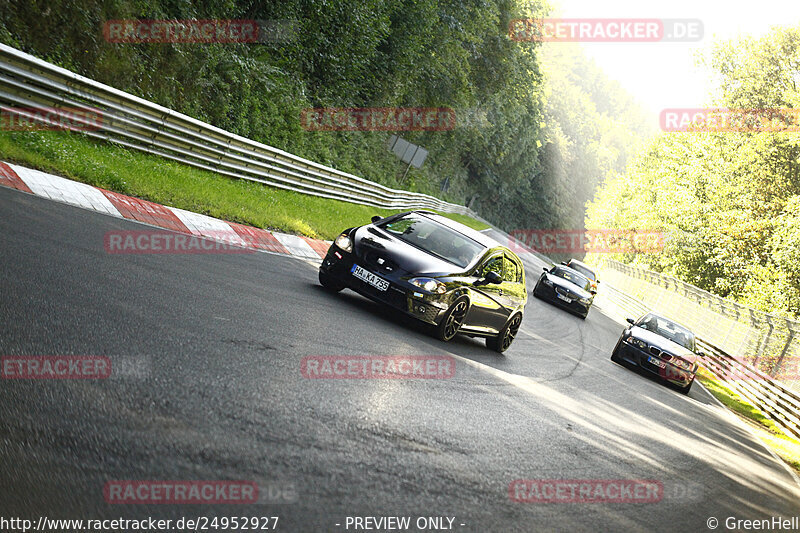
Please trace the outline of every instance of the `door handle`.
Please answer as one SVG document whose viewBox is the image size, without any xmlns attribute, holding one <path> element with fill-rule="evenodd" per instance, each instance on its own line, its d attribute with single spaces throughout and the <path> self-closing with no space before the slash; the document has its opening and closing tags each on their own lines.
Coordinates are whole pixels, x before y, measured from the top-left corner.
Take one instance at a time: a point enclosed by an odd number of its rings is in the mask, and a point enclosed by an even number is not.
<svg viewBox="0 0 800 533">
<path fill-rule="evenodd" d="M 503 296 L 503 291 L 501 288 L 499 291 L 499 295 L 502 296 Z"/>
</svg>

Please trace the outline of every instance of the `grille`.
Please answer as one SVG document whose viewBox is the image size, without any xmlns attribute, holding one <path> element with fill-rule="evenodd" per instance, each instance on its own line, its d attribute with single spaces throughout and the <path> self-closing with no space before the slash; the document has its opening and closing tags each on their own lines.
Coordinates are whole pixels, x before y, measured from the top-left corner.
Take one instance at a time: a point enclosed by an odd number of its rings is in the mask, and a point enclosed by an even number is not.
<svg viewBox="0 0 800 533">
<path fill-rule="evenodd" d="M 376 250 L 367 248 L 361 253 L 361 258 L 366 265 L 364 265 L 378 272 L 388 272 L 395 273 L 399 271 L 397 263 L 390 259 L 385 257 L 385 256 Z M 382 259 L 383 263 L 379 263 L 379 259 Z"/>
<path fill-rule="evenodd" d="M 660 357 L 662 353 L 661 350 L 654 346 L 651 346 L 650 349 L 650 353 L 655 356 Z"/>
<path fill-rule="evenodd" d="M 400 309 L 407 310 L 407 298 L 405 292 L 399 289 L 390 286 L 390 288 L 386 291 L 387 301 L 393 306 Z"/>
</svg>

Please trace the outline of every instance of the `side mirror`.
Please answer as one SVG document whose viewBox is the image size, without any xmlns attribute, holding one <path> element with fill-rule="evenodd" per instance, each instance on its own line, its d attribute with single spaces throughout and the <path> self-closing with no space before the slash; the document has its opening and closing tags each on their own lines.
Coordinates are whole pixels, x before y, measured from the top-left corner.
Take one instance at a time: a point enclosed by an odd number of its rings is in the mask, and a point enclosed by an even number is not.
<svg viewBox="0 0 800 533">
<path fill-rule="evenodd" d="M 699 349 L 698 349 L 694 352 L 700 357 L 704 358 L 708 355 L 707 354 Z"/>
<path fill-rule="evenodd" d="M 597 291 L 593 289 L 591 289 L 589 290 L 590 294 L 595 295 L 597 294 Z"/>
<path fill-rule="evenodd" d="M 374 215 L 371 219 L 371 221 L 373 224 L 378 222 L 382 220 L 384 218 L 377 215 Z"/>
<path fill-rule="evenodd" d="M 633 325 L 635 323 L 634 319 L 630 318 L 626 318 L 626 320 L 629 324 Z"/>
<path fill-rule="evenodd" d="M 549 272 L 550 271 L 548 267 L 543 267 L 543 271 L 545 272 Z"/>
<path fill-rule="evenodd" d="M 600 280 L 598 279 L 594 281 L 596 282 L 594 283 L 599 284 L 600 282 Z"/>
<path fill-rule="evenodd" d="M 472 284 L 475 286 L 479 286 L 491 284 L 501 284 L 503 280 L 501 276 L 496 272 L 490 271 L 483 277 L 479 279 Z"/>
<path fill-rule="evenodd" d="M 501 276 L 497 272 L 491 271 L 489 272 L 488 272 L 484 278 L 487 283 L 490 284 L 501 284 L 503 280 Z"/>
</svg>

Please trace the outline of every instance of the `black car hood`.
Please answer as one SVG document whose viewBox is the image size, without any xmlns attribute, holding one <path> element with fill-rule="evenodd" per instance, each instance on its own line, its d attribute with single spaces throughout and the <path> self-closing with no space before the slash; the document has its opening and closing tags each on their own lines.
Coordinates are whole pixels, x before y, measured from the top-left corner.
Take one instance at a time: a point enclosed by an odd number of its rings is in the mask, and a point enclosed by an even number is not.
<svg viewBox="0 0 800 533">
<path fill-rule="evenodd" d="M 367 225 L 356 229 L 353 234 L 354 251 L 358 258 L 366 261 L 366 267 L 377 267 L 375 261 L 379 258 L 384 260 L 384 267 L 389 266 L 394 274 L 417 274 L 440 275 L 464 272 L 461 267 L 432 255 L 393 236 L 371 225 Z M 380 271 L 386 271 L 382 267 Z"/>
<path fill-rule="evenodd" d="M 593 295 L 579 286 L 565 279 L 555 275 L 551 275 L 550 273 L 544 273 L 545 276 L 556 285 L 573 293 L 578 295 L 581 298 L 591 298 Z"/>
<path fill-rule="evenodd" d="M 647 343 L 671 354 L 679 356 L 693 363 L 698 355 L 687 348 L 673 341 L 655 333 L 637 326 L 632 326 L 630 330 L 631 335 Z"/>
</svg>

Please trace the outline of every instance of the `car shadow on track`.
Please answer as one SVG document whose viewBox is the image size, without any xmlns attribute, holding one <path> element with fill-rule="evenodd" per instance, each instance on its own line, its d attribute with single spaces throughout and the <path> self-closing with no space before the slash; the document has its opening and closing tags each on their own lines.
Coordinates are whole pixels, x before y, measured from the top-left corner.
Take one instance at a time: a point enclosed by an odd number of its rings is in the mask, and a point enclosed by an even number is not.
<svg viewBox="0 0 800 533">
<path fill-rule="evenodd" d="M 319 285 L 311 283 L 310 287 L 324 297 L 335 299 L 335 303 L 340 306 L 345 305 L 354 318 L 360 313 L 364 313 L 374 320 L 379 320 L 387 326 L 400 328 L 418 337 L 419 344 L 428 345 L 436 350 L 440 350 L 488 364 L 504 361 L 504 355 L 490 350 L 486 347 L 483 339 L 470 337 L 460 334 L 448 342 L 444 342 L 434 337 L 434 327 L 418 320 L 400 311 L 373 301 L 354 292 L 346 289 L 339 293 L 332 293 Z"/>
</svg>

